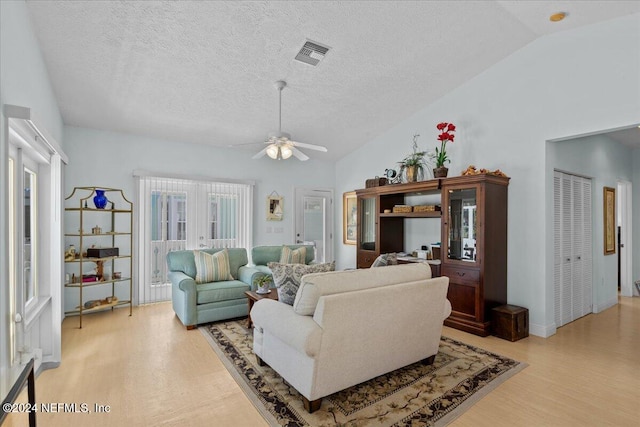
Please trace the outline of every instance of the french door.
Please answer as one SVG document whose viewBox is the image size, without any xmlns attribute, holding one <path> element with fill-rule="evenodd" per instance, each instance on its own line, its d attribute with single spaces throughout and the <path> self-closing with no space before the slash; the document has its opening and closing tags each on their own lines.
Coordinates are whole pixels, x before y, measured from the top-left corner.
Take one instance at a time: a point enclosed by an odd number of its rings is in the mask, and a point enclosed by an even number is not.
<svg viewBox="0 0 640 427">
<path fill-rule="evenodd" d="M 171 296 L 166 256 L 171 251 L 190 249 L 251 247 L 252 213 L 252 186 L 248 184 L 209 182 L 184 179 L 149 177 L 139 177 L 139 224 L 140 260 L 139 268 L 140 276 L 140 290 L 139 303 L 148 303 L 169 300 Z"/>
</svg>

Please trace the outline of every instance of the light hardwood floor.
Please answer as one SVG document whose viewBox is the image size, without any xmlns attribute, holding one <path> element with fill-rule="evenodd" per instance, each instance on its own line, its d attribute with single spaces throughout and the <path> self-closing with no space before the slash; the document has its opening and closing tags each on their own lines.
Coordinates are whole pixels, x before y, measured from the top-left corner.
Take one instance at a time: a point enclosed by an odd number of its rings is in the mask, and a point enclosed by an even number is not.
<svg viewBox="0 0 640 427">
<path fill-rule="evenodd" d="M 110 405 L 110 413 L 38 413 L 38 425 L 47 426 L 266 426 L 265 422 L 236 384 L 198 330 L 187 331 L 175 317 L 169 303 L 135 307 L 133 317 L 128 316 L 128 309 L 87 315 L 82 329 L 77 329 L 78 318 L 68 318 L 63 322 L 62 363 L 59 368 L 42 372 L 35 383 L 38 402 L 86 403 L 92 411 L 95 404 Z M 482 338 L 444 327 L 443 335 L 528 363 L 528 367 L 487 395 L 450 425 L 459 426 L 637 426 L 640 415 L 640 298 L 620 298 L 620 304 L 601 313 L 587 316 L 559 329 L 557 334 L 547 339 L 531 337 L 513 343 L 493 337 Z M 26 425 L 26 417 L 13 415 L 5 422 L 5 427 Z"/>
</svg>

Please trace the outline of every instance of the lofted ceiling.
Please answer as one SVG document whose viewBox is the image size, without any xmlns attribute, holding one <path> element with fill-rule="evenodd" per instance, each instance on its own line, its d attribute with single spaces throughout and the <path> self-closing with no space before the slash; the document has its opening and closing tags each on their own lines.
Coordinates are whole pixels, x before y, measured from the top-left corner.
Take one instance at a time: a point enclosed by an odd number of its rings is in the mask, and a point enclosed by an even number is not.
<svg viewBox="0 0 640 427">
<path fill-rule="evenodd" d="M 297 141 L 328 146 L 328 153 L 306 152 L 314 159 L 337 160 L 535 39 L 551 33 L 640 12 L 639 1 L 215 1 L 26 1 L 65 124 L 224 147 L 264 141 L 269 131 L 278 130 L 278 94 L 273 82 L 286 79 L 288 86 L 283 92 L 282 127 Z M 329 46 L 331 50 L 316 68 L 293 59 L 307 39 Z M 569 13 L 565 21 L 550 23 L 550 14 L 560 11 Z"/>
<path fill-rule="evenodd" d="M 614 131 L 607 133 L 606 136 L 627 146 L 631 148 L 640 148 L 640 127 L 634 127 L 630 128 Z"/>
</svg>

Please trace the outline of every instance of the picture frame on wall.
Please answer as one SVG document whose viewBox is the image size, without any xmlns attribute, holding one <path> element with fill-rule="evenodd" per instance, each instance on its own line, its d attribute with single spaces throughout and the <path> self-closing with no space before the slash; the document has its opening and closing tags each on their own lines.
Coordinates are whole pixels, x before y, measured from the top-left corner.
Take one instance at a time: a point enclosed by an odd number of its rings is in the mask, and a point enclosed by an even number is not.
<svg viewBox="0 0 640 427">
<path fill-rule="evenodd" d="M 354 245 L 356 244 L 357 227 L 357 199 L 355 191 L 343 193 L 343 244 Z"/>
<path fill-rule="evenodd" d="M 604 255 L 616 254 L 616 211 L 615 188 L 607 187 L 603 187 L 603 204 L 604 238 Z"/>
<path fill-rule="evenodd" d="M 281 221 L 283 218 L 284 208 L 283 201 L 283 197 L 271 195 L 267 197 L 267 221 Z"/>
</svg>

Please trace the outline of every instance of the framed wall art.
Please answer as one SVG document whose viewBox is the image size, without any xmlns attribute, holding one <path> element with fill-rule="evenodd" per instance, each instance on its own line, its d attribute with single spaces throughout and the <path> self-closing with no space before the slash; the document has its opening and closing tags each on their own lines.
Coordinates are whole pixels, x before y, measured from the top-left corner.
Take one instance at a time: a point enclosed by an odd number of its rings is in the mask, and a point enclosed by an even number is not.
<svg viewBox="0 0 640 427">
<path fill-rule="evenodd" d="M 281 221 L 283 218 L 284 209 L 283 202 L 283 198 L 276 193 L 274 192 L 267 197 L 267 221 Z"/>
<path fill-rule="evenodd" d="M 615 198 L 615 189 L 610 187 L 603 187 L 603 204 L 604 238 L 604 255 L 616 254 L 616 216 L 615 207 L 616 203 Z"/>
<path fill-rule="evenodd" d="M 352 192 L 345 192 L 343 195 L 343 244 L 356 245 L 357 224 L 357 199 L 356 194 L 353 190 Z"/>
</svg>

